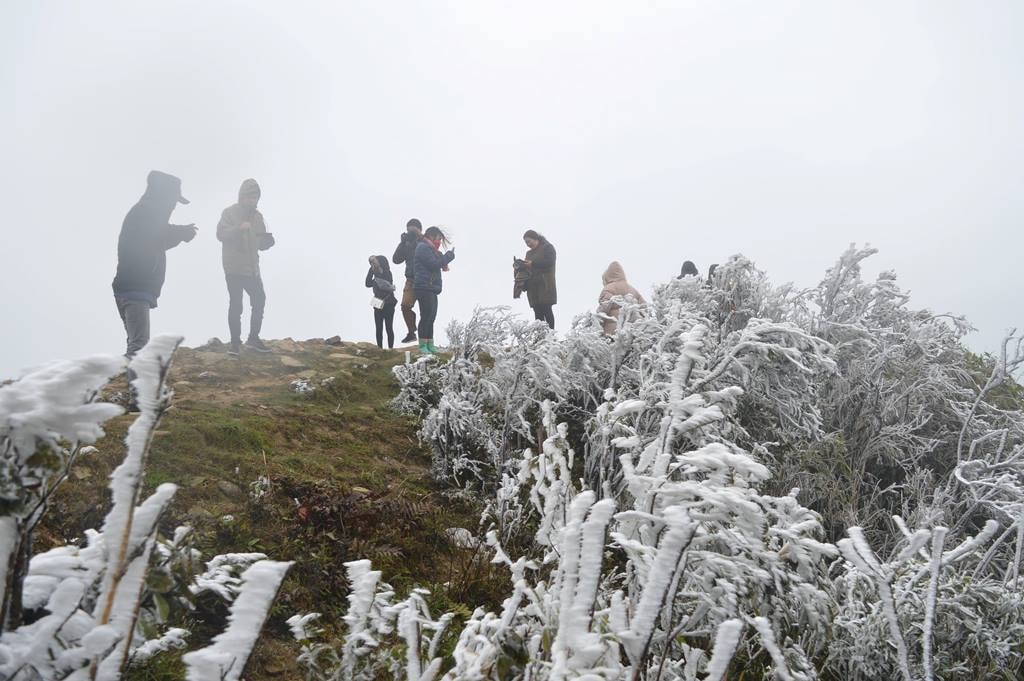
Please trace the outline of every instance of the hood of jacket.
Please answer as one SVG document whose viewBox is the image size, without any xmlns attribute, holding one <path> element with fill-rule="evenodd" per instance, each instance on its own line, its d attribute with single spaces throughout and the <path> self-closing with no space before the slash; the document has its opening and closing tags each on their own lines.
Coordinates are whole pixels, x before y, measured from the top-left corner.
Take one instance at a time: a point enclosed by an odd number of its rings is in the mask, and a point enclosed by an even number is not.
<svg viewBox="0 0 1024 681">
<path fill-rule="evenodd" d="M 391 272 L 388 260 L 385 256 L 381 255 L 374 256 L 374 257 L 379 266 L 382 273 L 386 273 L 390 276 Z"/>
<path fill-rule="evenodd" d="M 261 196 L 261 191 L 260 187 L 255 179 L 250 178 L 243 181 L 240 187 L 238 195 L 240 202 L 242 197 L 250 194 L 254 194 L 258 197 Z"/>
<path fill-rule="evenodd" d="M 626 279 L 624 270 L 620 263 L 614 260 L 608 267 L 602 276 L 602 282 L 606 285 L 616 282 L 624 282 Z"/>
</svg>

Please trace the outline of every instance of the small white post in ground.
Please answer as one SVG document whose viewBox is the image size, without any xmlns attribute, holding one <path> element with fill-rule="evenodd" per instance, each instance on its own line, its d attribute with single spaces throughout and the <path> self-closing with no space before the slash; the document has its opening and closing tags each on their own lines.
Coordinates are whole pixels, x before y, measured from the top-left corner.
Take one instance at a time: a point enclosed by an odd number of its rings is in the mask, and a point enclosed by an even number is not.
<svg viewBox="0 0 1024 681">
<path fill-rule="evenodd" d="M 411 351 L 407 350 L 405 352 L 405 364 L 408 365 L 411 363 Z"/>
</svg>

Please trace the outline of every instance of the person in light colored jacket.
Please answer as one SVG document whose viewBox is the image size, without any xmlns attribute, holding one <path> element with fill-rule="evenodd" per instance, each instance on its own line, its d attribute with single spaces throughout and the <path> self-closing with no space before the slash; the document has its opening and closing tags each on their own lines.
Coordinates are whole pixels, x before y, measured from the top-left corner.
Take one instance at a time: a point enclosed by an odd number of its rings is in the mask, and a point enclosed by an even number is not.
<svg viewBox="0 0 1024 681">
<path fill-rule="evenodd" d="M 231 339 L 228 354 L 235 355 L 239 354 L 241 343 L 241 320 L 243 292 L 248 293 L 251 308 L 250 329 L 246 348 L 260 352 L 270 352 L 259 337 L 263 320 L 266 298 L 260 271 L 259 252 L 270 249 L 275 243 L 273 235 L 268 231 L 262 214 L 256 207 L 261 196 L 260 187 L 254 179 L 245 179 L 240 188 L 237 203 L 225 209 L 217 226 L 217 237 L 222 243 L 222 259 L 229 296 L 228 320 Z"/>
<path fill-rule="evenodd" d="M 598 310 L 601 317 L 605 335 L 612 336 L 617 332 L 618 319 L 622 300 L 631 298 L 634 302 L 642 304 L 646 302 L 643 297 L 627 280 L 623 268 L 619 262 L 612 261 L 602 276 L 604 286 L 600 294 Z"/>
</svg>

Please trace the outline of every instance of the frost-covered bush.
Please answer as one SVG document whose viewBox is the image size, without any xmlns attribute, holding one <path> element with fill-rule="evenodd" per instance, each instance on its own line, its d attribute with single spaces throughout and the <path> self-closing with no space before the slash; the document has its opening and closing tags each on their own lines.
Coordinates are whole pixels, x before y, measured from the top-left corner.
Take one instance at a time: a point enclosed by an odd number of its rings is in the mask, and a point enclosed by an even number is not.
<svg viewBox="0 0 1024 681">
<path fill-rule="evenodd" d="M 396 602 L 394 589 L 381 581 L 381 573 L 370 569 L 370 561 L 360 560 L 345 564 L 352 589 L 349 599 L 349 610 L 343 620 L 348 633 L 338 648 L 322 640 L 321 631 L 314 626 L 320 614 L 294 615 L 288 622 L 294 636 L 302 645 L 302 653 L 297 660 L 307 671 L 307 677 L 315 681 L 370 680 L 380 678 L 385 671 L 389 678 L 401 678 L 418 681 L 432 681 L 441 669 L 442 660 L 438 655 L 439 643 L 452 617 L 449 613 L 436 620 L 432 619 L 424 597 L 428 592 L 415 588 L 406 599 Z"/>
<path fill-rule="evenodd" d="M 592 316 L 580 317 L 562 339 L 495 311 L 481 311 L 473 324 L 453 328 L 454 358 L 448 365 L 422 364 L 396 371 L 403 390 L 395 404 L 423 417 L 422 438 L 432 447 L 441 479 L 464 482 L 450 471 L 471 468 L 473 482 L 492 494 L 486 515 L 496 561 L 509 567 L 512 591 L 498 613 L 479 608 L 463 629 L 445 678 L 719 679 L 742 668 L 744 678 L 829 678 L 975 679 L 998 670 L 1020 671 L 1022 658 L 1021 555 L 1024 550 L 1024 420 L 1017 402 L 992 398 L 1024 361 L 1020 342 L 1007 345 L 983 375 L 960 343 L 967 327 L 962 319 L 910 309 L 891 272 L 863 282 L 859 265 L 874 250 L 850 248 L 816 288 L 775 287 L 750 261 L 738 255 L 719 268 L 710 284 L 684 278 L 659 287 L 648 305 L 625 307 L 614 340 L 602 339 Z"/>
<path fill-rule="evenodd" d="M 434 473 L 439 480 L 460 485 L 492 483 L 499 478 L 520 443 L 537 442 L 533 424 L 542 400 L 561 397 L 565 391 L 557 338 L 542 324 L 523 321 L 509 315 L 504 308 L 477 309 L 467 324 L 453 322 L 447 331 L 452 345 L 452 359 L 441 365 L 428 359 L 396 367 L 394 371 L 404 388 L 396 400 L 395 407 L 423 418 L 419 436 L 431 446 L 434 456 Z"/>
<path fill-rule="evenodd" d="M 102 423 L 123 411 L 117 406 L 96 401 L 98 389 L 125 364 L 121 358 L 101 358 L 52 364 L 0 389 L 0 487 L 4 491 L 0 512 L 0 593 L 3 609 L 0 624 L 0 678 L 21 681 L 118 680 L 129 665 L 168 650 L 185 647 L 189 631 L 167 625 L 170 608 L 189 604 L 173 587 L 184 563 L 191 565 L 198 556 L 186 543 L 188 528 L 179 528 L 170 541 L 157 536 L 160 521 L 177 488 L 172 484 L 161 484 L 149 498 L 142 498 L 143 473 L 151 439 L 172 395 L 164 383 L 179 337 L 154 338 L 129 364 L 141 412 L 127 432 L 125 458 L 111 476 L 112 505 L 100 530 L 87 531 L 86 546 L 66 545 L 33 556 L 32 531 L 47 510 L 47 500 L 77 460 L 103 434 Z M 258 555 L 216 557 L 188 588 L 192 597 L 207 590 L 232 603 L 228 629 L 208 647 L 185 655 L 190 679 L 238 679 L 288 564 L 269 561 Z"/>
</svg>

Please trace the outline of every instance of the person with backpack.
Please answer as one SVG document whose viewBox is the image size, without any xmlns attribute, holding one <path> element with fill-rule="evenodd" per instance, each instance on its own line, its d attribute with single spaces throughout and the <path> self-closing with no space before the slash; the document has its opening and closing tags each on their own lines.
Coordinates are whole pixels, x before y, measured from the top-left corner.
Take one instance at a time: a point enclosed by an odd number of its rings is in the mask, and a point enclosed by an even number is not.
<svg viewBox="0 0 1024 681">
<path fill-rule="evenodd" d="M 229 355 L 238 355 L 241 347 L 241 318 L 243 303 L 243 292 L 248 294 L 251 309 L 250 328 L 245 348 L 259 352 L 271 352 L 259 337 L 264 315 L 266 296 L 261 276 L 259 252 L 267 250 L 275 244 L 275 239 L 267 229 L 263 214 L 256 208 L 261 196 L 261 190 L 255 179 L 246 179 L 239 189 L 238 202 L 224 210 L 217 227 L 217 237 L 222 243 L 222 260 L 229 297 L 228 320 L 230 336 Z"/>
<path fill-rule="evenodd" d="M 529 278 L 526 282 L 526 289 L 529 305 L 534 311 L 536 320 L 545 321 L 552 330 L 555 325 L 553 306 L 557 304 L 556 271 L 556 252 L 554 246 L 543 236 L 531 228 L 524 233 L 523 239 L 529 249 L 523 259 L 529 271 Z"/>
<path fill-rule="evenodd" d="M 370 267 L 365 280 L 365 286 L 372 289 L 373 293 L 372 304 L 374 316 L 376 339 L 377 346 L 383 350 L 383 335 L 386 328 L 389 349 L 393 349 L 395 337 L 393 325 L 395 309 L 397 302 L 393 277 L 386 257 L 381 255 L 369 256 Z"/>
<path fill-rule="evenodd" d="M 150 310 L 156 308 L 166 275 L 166 252 L 183 242 L 190 242 L 198 231 L 195 224 L 181 225 L 168 224 L 171 214 L 177 205 L 190 203 L 181 195 L 181 180 L 173 175 L 154 170 L 148 173 L 145 193 L 126 215 L 119 234 L 117 250 L 118 257 L 116 274 L 112 286 L 115 302 L 127 336 L 126 357 L 132 357 L 148 343 L 150 335 Z"/>
<path fill-rule="evenodd" d="M 442 291 L 442 271 L 448 271 L 448 264 L 455 259 L 454 248 L 442 253 L 440 247 L 449 245 L 449 239 L 439 227 L 433 226 L 426 230 L 421 241 L 416 246 L 414 257 L 414 280 L 413 285 L 420 312 L 420 319 L 418 327 L 419 345 L 420 353 L 426 355 L 437 354 L 437 349 L 433 342 L 434 336 L 434 326 L 438 309 L 438 297 Z"/>
<path fill-rule="evenodd" d="M 413 285 L 414 277 L 415 252 L 417 244 L 422 241 L 422 225 L 419 219 L 413 218 L 407 222 L 406 229 L 401 236 L 392 258 L 394 264 L 404 264 L 405 283 L 402 294 L 401 305 L 402 315 L 407 327 L 407 335 L 402 339 L 401 343 L 408 343 L 417 340 L 417 323 L 415 310 L 416 296 Z"/>
</svg>

